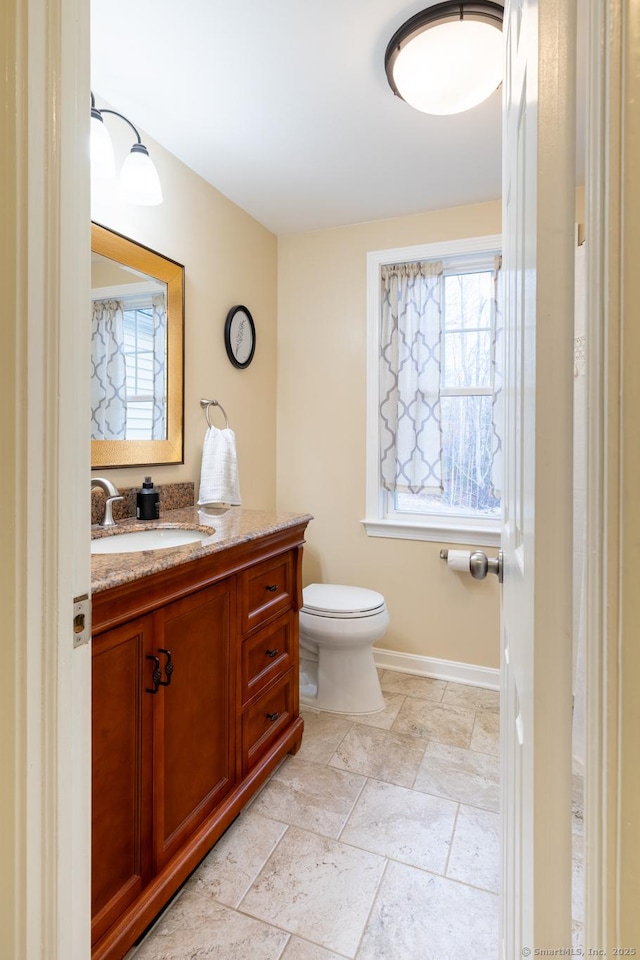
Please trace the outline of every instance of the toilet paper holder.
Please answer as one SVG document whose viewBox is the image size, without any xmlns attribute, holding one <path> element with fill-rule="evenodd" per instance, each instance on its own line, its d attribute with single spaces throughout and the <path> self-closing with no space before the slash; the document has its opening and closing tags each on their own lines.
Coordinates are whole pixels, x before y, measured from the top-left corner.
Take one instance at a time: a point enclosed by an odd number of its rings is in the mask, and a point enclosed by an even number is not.
<svg viewBox="0 0 640 960">
<path fill-rule="evenodd" d="M 469 572 L 474 579 L 482 580 L 486 578 L 488 573 L 492 573 L 498 576 L 499 583 L 503 583 L 503 551 L 499 549 L 497 557 L 489 557 L 482 551 L 477 550 L 469 553 Z M 444 548 L 440 550 L 440 558 L 447 561 L 449 556 L 449 550 Z"/>
</svg>

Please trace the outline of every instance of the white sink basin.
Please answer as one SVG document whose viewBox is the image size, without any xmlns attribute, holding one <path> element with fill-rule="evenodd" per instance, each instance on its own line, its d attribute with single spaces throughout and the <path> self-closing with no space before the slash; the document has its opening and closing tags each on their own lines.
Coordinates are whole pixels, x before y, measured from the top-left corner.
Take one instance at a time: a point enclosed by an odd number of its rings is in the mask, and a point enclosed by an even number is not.
<svg viewBox="0 0 640 960">
<path fill-rule="evenodd" d="M 214 531 L 205 532 L 201 531 L 177 528 L 156 528 L 148 530 L 141 530 L 114 534 L 109 536 L 99 537 L 91 540 L 91 554 L 110 554 L 167 549 L 202 541 L 212 536 Z"/>
</svg>

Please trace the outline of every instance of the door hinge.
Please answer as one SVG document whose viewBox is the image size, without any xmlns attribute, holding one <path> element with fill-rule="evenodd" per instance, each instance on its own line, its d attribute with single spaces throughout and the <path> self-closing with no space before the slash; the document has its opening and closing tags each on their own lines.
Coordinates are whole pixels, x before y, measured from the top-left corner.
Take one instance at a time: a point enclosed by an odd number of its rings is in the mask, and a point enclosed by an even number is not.
<svg viewBox="0 0 640 960">
<path fill-rule="evenodd" d="M 73 598 L 73 648 L 88 643 L 91 637 L 91 600 L 87 594 Z"/>
</svg>

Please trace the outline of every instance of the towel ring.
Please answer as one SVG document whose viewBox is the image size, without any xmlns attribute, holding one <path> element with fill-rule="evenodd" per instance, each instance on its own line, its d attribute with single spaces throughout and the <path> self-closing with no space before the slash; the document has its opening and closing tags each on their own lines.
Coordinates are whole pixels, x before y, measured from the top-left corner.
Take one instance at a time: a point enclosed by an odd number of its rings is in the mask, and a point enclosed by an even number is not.
<svg viewBox="0 0 640 960">
<path fill-rule="evenodd" d="M 201 407 L 205 410 L 205 414 L 208 426 L 210 429 L 212 426 L 210 419 L 210 406 L 218 406 L 225 418 L 225 428 L 229 429 L 229 422 L 228 417 L 223 407 L 217 400 L 201 399 L 200 402 Z"/>
</svg>

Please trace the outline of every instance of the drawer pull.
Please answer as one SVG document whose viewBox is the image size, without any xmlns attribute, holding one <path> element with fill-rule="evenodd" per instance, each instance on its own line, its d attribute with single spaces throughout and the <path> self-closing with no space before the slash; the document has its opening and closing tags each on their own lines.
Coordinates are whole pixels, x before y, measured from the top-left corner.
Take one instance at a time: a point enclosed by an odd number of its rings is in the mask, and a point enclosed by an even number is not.
<svg viewBox="0 0 640 960">
<path fill-rule="evenodd" d="M 276 657 L 279 653 L 279 649 L 267 649 L 265 652 L 268 657 L 272 658 Z"/>
<path fill-rule="evenodd" d="M 146 659 L 153 661 L 155 665 L 152 674 L 152 679 L 154 686 L 153 688 L 145 688 L 145 692 L 152 694 L 157 694 L 161 683 L 161 675 L 160 662 L 158 657 L 151 655 L 147 655 Z"/>
<path fill-rule="evenodd" d="M 276 721 L 279 717 L 279 712 L 274 712 L 276 713 L 268 713 L 266 714 L 266 718 L 270 720 L 272 722 Z"/>
<path fill-rule="evenodd" d="M 159 681 L 160 685 L 166 686 L 170 685 L 174 668 L 171 652 L 167 649 L 159 648 L 158 652 L 163 653 L 166 657 L 165 668 L 164 666 L 166 680 L 162 681 L 162 680 Z"/>
<path fill-rule="evenodd" d="M 276 584 L 272 585 L 266 585 L 265 589 L 270 592 L 274 592 L 278 590 L 278 586 L 279 585 Z"/>
</svg>

